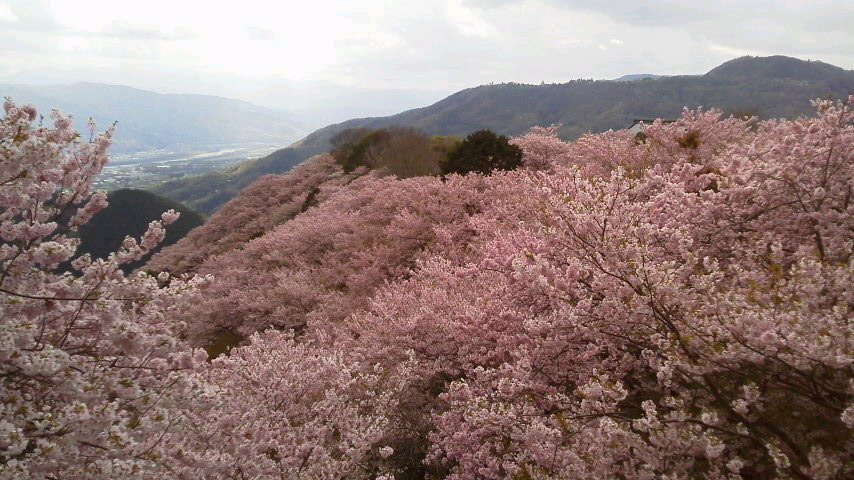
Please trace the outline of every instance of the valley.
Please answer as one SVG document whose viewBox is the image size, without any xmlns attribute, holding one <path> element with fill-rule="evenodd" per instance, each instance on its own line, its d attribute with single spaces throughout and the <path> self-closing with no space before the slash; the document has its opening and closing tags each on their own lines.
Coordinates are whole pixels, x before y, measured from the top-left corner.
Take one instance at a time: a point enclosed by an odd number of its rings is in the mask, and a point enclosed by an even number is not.
<svg viewBox="0 0 854 480">
<path fill-rule="evenodd" d="M 151 188 L 169 181 L 199 175 L 213 171 L 227 168 L 244 161 L 257 159 L 266 156 L 279 149 L 279 145 L 262 144 L 248 145 L 229 145 L 209 151 L 197 151 L 192 153 L 169 151 L 165 149 L 113 155 L 93 184 L 96 189 L 113 190 L 124 188 Z M 210 145 L 211 150 L 217 146 Z"/>
</svg>

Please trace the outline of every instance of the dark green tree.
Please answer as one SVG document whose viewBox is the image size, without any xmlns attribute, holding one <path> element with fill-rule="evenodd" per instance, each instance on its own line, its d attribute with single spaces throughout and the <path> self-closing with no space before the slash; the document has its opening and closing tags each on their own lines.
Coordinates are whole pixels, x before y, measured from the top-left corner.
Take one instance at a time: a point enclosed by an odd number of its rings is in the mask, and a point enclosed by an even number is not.
<svg viewBox="0 0 854 480">
<path fill-rule="evenodd" d="M 351 172 L 360 165 L 360 154 L 357 150 L 362 142 L 372 131 L 365 128 L 352 128 L 341 131 L 330 139 L 330 143 L 332 147 L 331 153 L 336 162 L 341 165 L 345 172 Z M 365 149 L 363 144 L 362 149 Z"/>
<path fill-rule="evenodd" d="M 79 228 L 79 237 L 81 241 L 77 254 L 88 253 L 94 258 L 105 258 L 112 252 L 118 249 L 127 235 L 138 239 L 145 231 L 150 221 L 160 218 L 162 212 L 173 209 L 181 213 L 180 218 L 166 229 L 166 236 L 163 242 L 141 260 L 124 265 L 122 269 L 127 273 L 143 265 L 153 254 L 183 238 L 189 231 L 203 223 L 205 219 L 196 212 L 181 204 L 145 191 L 133 189 L 121 189 L 109 193 L 107 197 L 109 204 L 106 208 L 94 215 L 90 221 Z"/>
<path fill-rule="evenodd" d="M 522 152 L 520 148 L 510 144 L 507 137 L 503 135 L 500 136 L 490 130 L 480 130 L 469 135 L 455 148 L 450 151 L 441 166 L 442 175 L 455 173 L 462 174 L 473 172 L 488 175 L 494 170 L 514 170 L 522 164 Z"/>
<path fill-rule="evenodd" d="M 361 166 L 373 169 L 377 167 L 383 151 L 391 139 L 391 135 L 387 129 L 378 129 L 367 134 L 356 144 L 351 153 L 341 164 L 344 171 L 348 173 Z"/>
</svg>

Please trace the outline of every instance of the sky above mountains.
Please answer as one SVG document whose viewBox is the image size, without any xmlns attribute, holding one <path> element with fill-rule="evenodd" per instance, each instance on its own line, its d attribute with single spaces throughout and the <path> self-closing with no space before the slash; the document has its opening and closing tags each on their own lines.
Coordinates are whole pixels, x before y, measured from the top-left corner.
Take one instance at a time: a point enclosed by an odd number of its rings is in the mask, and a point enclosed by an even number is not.
<svg viewBox="0 0 854 480">
<path fill-rule="evenodd" d="M 614 78 L 629 73 L 700 74 L 735 56 L 780 54 L 806 59 L 816 59 L 854 70 L 854 1 L 805 1 L 777 0 L 727 1 L 507 0 L 281 1 L 247 0 L 227 2 L 157 0 L 137 1 L 99 0 L 0 0 L 0 82 L 49 83 L 88 81 L 122 84 L 163 92 L 212 94 L 240 98 L 271 106 L 297 108 L 326 89 L 338 95 L 347 89 L 416 89 L 436 92 L 436 99 L 461 88 L 493 82 L 562 82 L 575 78 Z"/>
</svg>

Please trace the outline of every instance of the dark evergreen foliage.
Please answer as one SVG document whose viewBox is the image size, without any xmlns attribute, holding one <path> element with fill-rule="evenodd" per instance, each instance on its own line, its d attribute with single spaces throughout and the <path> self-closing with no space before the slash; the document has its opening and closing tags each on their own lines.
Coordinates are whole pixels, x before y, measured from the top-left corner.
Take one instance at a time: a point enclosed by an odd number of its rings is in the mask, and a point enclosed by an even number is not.
<svg viewBox="0 0 854 480">
<path fill-rule="evenodd" d="M 466 137 L 461 144 L 449 152 L 444 162 L 441 163 L 441 170 L 443 175 L 455 173 L 463 175 L 472 172 L 487 175 L 494 170 L 514 170 L 522 164 L 522 152 L 520 148 L 510 144 L 508 139 L 505 135 L 500 136 L 490 130 L 479 130 Z"/>
<path fill-rule="evenodd" d="M 173 209 L 181 213 L 180 219 L 166 228 L 166 238 L 152 253 L 181 239 L 192 229 L 204 223 L 204 219 L 201 215 L 181 204 L 145 191 L 133 189 L 123 189 L 108 193 L 108 207 L 94 215 L 90 221 L 79 229 L 81 244 L 78 253 L 88 253 L 94 258 L 103 258 L 119 248 L 126 236 L 139 238 L 146 230 L 150 221 L 159 219 L 164 211 Z M 147 256 L 141 260 L 124 266 L 123 270 L 129 272 L 145 263 L 149 257 Z"/>
</svg>

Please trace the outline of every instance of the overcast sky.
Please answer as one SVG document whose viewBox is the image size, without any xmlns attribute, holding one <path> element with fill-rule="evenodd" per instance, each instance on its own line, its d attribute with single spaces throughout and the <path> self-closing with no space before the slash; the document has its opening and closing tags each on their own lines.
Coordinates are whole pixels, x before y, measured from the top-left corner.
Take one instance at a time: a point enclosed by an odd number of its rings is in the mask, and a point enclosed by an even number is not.
<svg viewBox="0 0 854 480">
<path fill-rule="evenodd" d="M 489 82 L 563 82 L 576 78 L 612 78 L 631 73 L 698 74 L 736 56 L 780 54 L 823 61 L 854 70 L 854 0 L 643 1 L 591 0 L 300 0 L 207 0 L 0 0 L 0 82 L 71 82 L 81 80 L 123 84 L 164 92 L 203 93 L 255 99 L 253 92 L 290 85 L 334 84 L 372 88 L 408 88 L 449 92 Z"/>
</svg>

